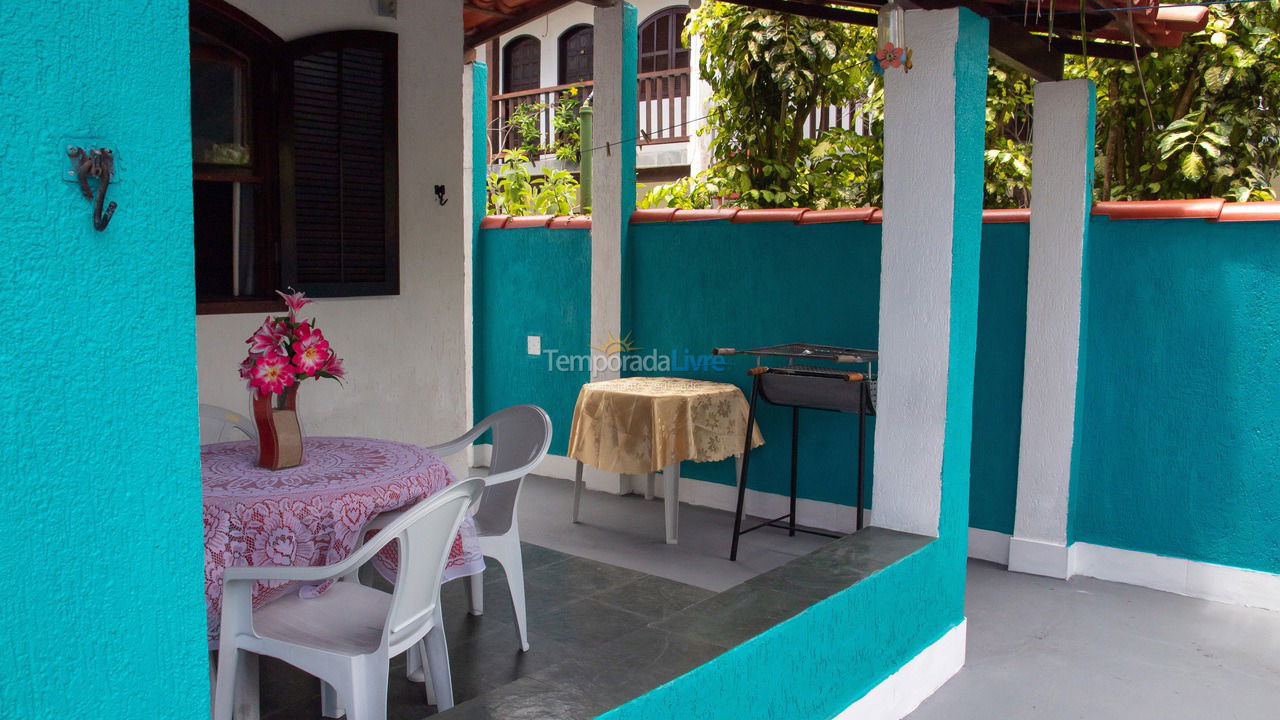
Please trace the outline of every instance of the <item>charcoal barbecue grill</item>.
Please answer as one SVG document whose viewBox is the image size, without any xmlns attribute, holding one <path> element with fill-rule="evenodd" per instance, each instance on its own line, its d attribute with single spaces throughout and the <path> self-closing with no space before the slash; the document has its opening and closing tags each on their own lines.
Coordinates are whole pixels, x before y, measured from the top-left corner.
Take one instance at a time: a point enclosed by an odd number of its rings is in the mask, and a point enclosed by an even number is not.
<svg viewBox="0 0 1280 720">
<path fill-rule="evenodd" d="M 742 458 L 730 559 L 736 561 L 740 535 L 765 527 L 786 529 L 792 537 L 797 532 L 833 537 L 840 535 L 796 526 L 799 413 L 802 408 L 858 414 L 857 491 L 856 528 L 861 530 L 863 523 L 866 430 L 866 417 L 875 415 L 877 351 L 800 343 L 791 343 L 747 350 L 719 347 L 712 352 L 717 355 L 747 355 L 759 358 L 786 358 L 789 364 L 774 366 L 759 364 L 747 372 L 753 379 L 747 428 L 753 427 L 758 400 L 762 398 L 770 404 L 792 408 L 792 422 L 789 513 L 742 529 L 751 449 L 749 431 Z M 822 361 L 856 368 L 801 364 L 795 361 L 807 362 Z"/>
</svg>

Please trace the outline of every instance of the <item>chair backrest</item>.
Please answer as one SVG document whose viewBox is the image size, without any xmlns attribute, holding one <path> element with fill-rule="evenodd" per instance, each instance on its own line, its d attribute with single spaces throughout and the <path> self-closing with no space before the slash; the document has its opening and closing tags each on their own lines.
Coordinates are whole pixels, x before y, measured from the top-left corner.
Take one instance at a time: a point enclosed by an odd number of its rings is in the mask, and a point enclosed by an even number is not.
<svg viewBox="0 0 1280 720">
<path fill-rule="evenodd" d="M 201 403 L 199 407 L 200 433 L 202 444 L 244 439 L 257 439 L 257 431 L 252 419 L 220 406 Z M 243 434 L 245 438 L 238 437 L 238 433 Z"/>
<path fill-rule="evenodd" d="M 480 535 L 503 535 L 510 529 L 524 477 L 540 463 L 547 453 L 551 439 L 552 427 L 549 416 L 541 408 L 530 405 L 520 405 L 503 409 L 485 418 L 476 427 L 492 430 L 492 451 L 490 461 L 490 478 L 496 478 L 501 474 L 512 474 L 514 477 L 487 482 L 484 500 L 474 518 L 477 531 Z"/>
<path fill-rule="evenodd" d="M 447 562 L 449 553 L 462 521 L 479 500 L 484 488 L 483 481 L 477 478 L 458 483 L 417 504 L 377 534 L 372 541 L 360 549 L 359 554 L 370 557 L 393 540 L 399 540 L 399 558 L 396 582 L 383 636 L 383 644 L 395 654 L 420 638 L 422 628 L 434 621 L 439 601 L 441 578 Z"/>
</svg>

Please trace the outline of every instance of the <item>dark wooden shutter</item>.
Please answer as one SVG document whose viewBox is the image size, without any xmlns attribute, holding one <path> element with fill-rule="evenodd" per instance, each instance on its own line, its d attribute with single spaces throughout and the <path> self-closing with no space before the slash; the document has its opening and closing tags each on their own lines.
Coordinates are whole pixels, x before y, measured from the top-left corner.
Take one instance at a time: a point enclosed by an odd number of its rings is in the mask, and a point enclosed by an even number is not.
<svg viewBox="0 0 1280 720">
<path fill-rule="evenodd" d="M 313 36 L 288 43 L 286 77 L 291 79 L 282 128 L 283 243 L 282 268 L 283 283 L 317 297 L 399 294 L 397 124 L 397 35 L 372 31 L 342 31 Z"/>
<path fill-rule="evenodd" d="M 559 84 L 574 84 L 592 80 L 593 74 L 593 25 L 580 25 L 569 29 L 559 39 L 560 49 Z"/>
</svg>

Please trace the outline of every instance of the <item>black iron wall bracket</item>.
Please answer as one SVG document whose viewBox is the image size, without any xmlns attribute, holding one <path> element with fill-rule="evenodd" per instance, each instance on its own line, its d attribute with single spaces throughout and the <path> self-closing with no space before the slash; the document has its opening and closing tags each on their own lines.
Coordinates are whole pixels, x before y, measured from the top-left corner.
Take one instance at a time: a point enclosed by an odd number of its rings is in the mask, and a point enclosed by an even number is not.
<svg viewBox="0 0 1280 720">
<path fill-rule="evenodd" d="M 105 230 L 117 207 L 117 203 L 111 202 L 104 208 L 105 197 L 114 173 L 114 156 L 111 150 L 102 148 L 87 151 L 81 147 L 69 146 L 67 152 L 72 164 L 74 174 L 84 197 L 94 202 L 93 222 L 94 228 L 99 231 Z M 91 186 L 89 178 L 96 178 L 97 182 L 96 192 Z"/>
</svg>

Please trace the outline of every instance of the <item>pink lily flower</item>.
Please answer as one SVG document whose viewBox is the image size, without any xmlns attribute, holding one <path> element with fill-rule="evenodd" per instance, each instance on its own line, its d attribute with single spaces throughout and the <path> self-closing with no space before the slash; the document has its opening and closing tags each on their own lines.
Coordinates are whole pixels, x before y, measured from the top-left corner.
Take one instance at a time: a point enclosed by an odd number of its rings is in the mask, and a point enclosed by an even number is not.
<svg viewBox="0 0 1280 720">
<path fill-rule="evenodd" d="M 331 350 L 329 357 L 322 371 L 338 379 L 345 378 L 345 371 L 342 359 L 338 358 Z"/>
<path fill-rule="evenodd" d="M 245 342 L 250 345 L 249 353 L 253 356 L 264 354 L 277 349 L 284 338 L 280 325 L 275 321 L 268 317 L 257 331 Z"/>
<path fill-rule="evenodd" d="M 289 309 L 289 314 L 290 320 L 295 320 L 297 312 L 312 301 L 306 297 L 304 292 L 298 291 L 294 291 L 293 288 L 288 288 L 291 292 L 287 294 L 278 290 L 276 291 L 286 303 Z"/>
<path fill-rule="evenodd" d="M 252 373 L 250 384 L 262 393 L 272 395 L 281 394 L 285 388 L 292 386 L 295 382 L 295 371 L 294 366 L 290 364 L 288 358 L 276 352 L 271 352 L 256 360 Z"/>
</svg>

